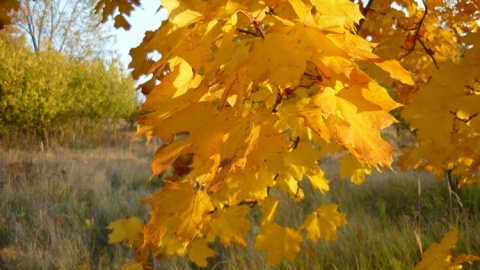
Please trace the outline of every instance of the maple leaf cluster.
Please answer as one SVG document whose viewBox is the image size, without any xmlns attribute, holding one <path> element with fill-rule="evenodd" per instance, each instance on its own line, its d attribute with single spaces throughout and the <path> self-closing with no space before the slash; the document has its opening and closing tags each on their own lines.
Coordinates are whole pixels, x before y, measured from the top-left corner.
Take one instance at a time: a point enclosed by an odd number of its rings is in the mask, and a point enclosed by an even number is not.
<svg viewBox="0 0 480 270">
<path fill-rule="evenodd" d="M 478 104 L 480 74 L 478 69 L 479 47 L 478 22 L 480 18 L 478 1 L 468 1 L 464 0 L 454 1 L 431 0 L 417 1 L 403 0 L 401 1 L 370 1 L 364 10 L 366 19 L 362 24 L 359 31 L 361 35 L 379 43 L 374 51 L 380 55 L 399 59 L 402 65 L 415 74 L 414 79 L 417 85 L 409 86 L 398 82 L 394 82 L 373 68 L 366 67 L 366 71 L 378 81 L 395 89 L 394 97 L 406 105 L 401 114 L 402 121 L 410 126 L 416 136 L 416 144 L 403 149 L 399 162 L 400 167 L 405 170 L 412 168 L 433 172 L 439 179 L 447 177 L 453 178 L 459 187 L 480 182 L 478 172 L 480 168 L 478 147 L 480 128 L 478 121 L 479 108 Z"/>
<path fill-rule="evenodd" d="M 150 220 L 142 230 L 144 245 L 140 250 L 147 250 L 158 257 L 176 255 L 187 256 L 199 266 L 207 266 L 206 258 L 214 255 L 208 244 L 218 239 L 222 244 L 246 246 L 245 232 L 254 226 L 259 226 L 254 246 L 260 250 L 267 250 L 269 261 L 279 264 L 283 258 L 294 259 L 300 251 L 300 244 L 307 240 L 316 243 L 319 239 L 336 240 L 337 227 L 346 225 L 345 215 L 338 212 L 336 204 L 319 205 L 315 211 L 308 214 L 300 228 L 285 226 L 275 219 L 278 201 L 270 189 L 280 189 L 296 202 L 305 198 L 300 182 L 306 180 L 315 188 L 323 192 L 329 191 L 329 183 L 317 161 L 327 153 L 345 149 L 349 152 L 342 160 L 342 175 L 355 175 L 353 181 L 361 183 L 372 168 L 391 168 L 393 148 L 381 138 L 380 131 L 396 120 L 388 113 L 401 105 L 391 98 L 384 87 L 375 82 L 360 67 L 360 63 L 370 63 L 405 84 L 413 85 L 411 74 L 402 68 L 397 60 L 379 57 L 372 52 L 374 45 L 355 34 L 355 27 L 363 17 L 356 4 L 346 1 L 208 1 L 184 1 L 170 0 L 161 2 L 170 15 L 157 31 L 147 32 L 141 46 L 131 50 L 133 75 L 153 74 L 152 79 L 141 86 L 146 97 L 144 108 L 146 114 L 139 119 L 138 135 L 161 138 L 165 142 L 156 152 L 152 163 L 153 177 L 172 172 L 159 192 L 141 203 L 151 204 Z M 258 205 L 262 214 L 258 225 L 245 216 Z M 154 50 L 162 55 L 161 60 L 153 61 L 147 56 Z"/>
<path fill-rule="evenodd" d="M 397 121 L 389 112 L 406 104 L 400 117 L 416 133 L 416 145 L 405 148 L 399 162 L 400 168 L 432 171 L 440 178 L 448 175 L 457 178 L 459 186 L 479 183 L 480 86 L 478 22 L 480 18 L 478 1 L 408 0 L 371 0 L 359 5 L 346 0 L 212 0 L 163 0 L 161 5 L 169 12 L 169 18 L 157 30 L 147 32 L 142 43 L 130 51 L 134 79 L 151 74 L 151 79 L 140 86 L 146 98 L 137 134 L 150 138 L 159 136 L 165 143 L 156 151 L 152 164 L 153 177 L 166 175 L 165 184 L 158 193 L 141 202 L 152 206 L 150 222 L 144 224 L 137 218 L 115 221 L 108 227 L 113 230 L 110 242 L 126 241 L 137 249 L 135 260 L 124 269 L 149 269 L 148 256 L 187 256 L 199 266 L 207 266 L 207 258 L 216 254 L 208 245 L 218 239 L 221 244 L 246 246 L 245 232 L 255 227 L 255 248 L 268 251 L 268 260 L 279 264 L 283 258 L 295 259 L 304 241 L 335 240 L 338 227 L 346 224 L 345 215 L 337 211 L 338 204 L 315 205 L 316 210 L 306 215 L 302 225 L 297 228 L 284 225 L 275 218 L 279 203 L 272 189 L 281 190 L 297 203 L 305 199 L 301 182 L 306 181 L 321 192 L 329 191 L 329 183 L 317 161 L 327 154 L 343 150 L 347 152 L 340 161 L 342 178 L 350 177 L 354 183 L 361 184 L 372 169 L 391 168 L 393 148 L 380 137 L 380 131 Z M 461 263 L 477 261 L 476 256 L 462 255 L 453 258 L 450 252 L 457 240 L 457 230 L 447 234 L 441 244 L 434 244 L 425 253 L 416 269 L 449 269 L 461 267 Z M 113 15 L 116 27 L 130 28 L 127 17 L 140 4 L 140 0 L 99 0 L 95 9 L 105 21 Z M 11 21 L 9 11 L 20 8 L 17 0 L 7 0 L 0 3 L 0 28 Z M 262 215 L 258 221 L 246 217 L 249 212 L 258 207 Z M 393 88 L 398 101 L 392 99 L 385 87 Z M 150 58 L 152 52 L 160 53 L 162 59 L 155 61 Z"/>
</svg>

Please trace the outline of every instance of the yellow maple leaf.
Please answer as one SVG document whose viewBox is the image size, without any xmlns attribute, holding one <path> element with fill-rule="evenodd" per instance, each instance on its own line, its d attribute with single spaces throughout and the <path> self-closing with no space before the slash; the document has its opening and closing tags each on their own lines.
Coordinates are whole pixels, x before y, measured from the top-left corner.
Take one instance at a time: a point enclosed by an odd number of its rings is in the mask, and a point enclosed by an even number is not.
<svg viewBox="0 0 480 270">
<path fill-rule="evenodd" d="M 165 255 L 170 256 L 185 256 L 186 252 L 186 250 L 184 244 L 174 232 L 170 232 L 166 233 L 158 244 L 159 249 L 158 252 Z"/>
<path fill-rule="evenodd" d="M 456 227 L 455 229 L 447 233 L 442 240 L 441 243 L 433 243 L 422 255 L 422 260 L 415 266 L 415 270 L 448 270 L 461 269 L 463 268 L 462 263 L 471 263 L 480 261 L 480 257 L 472 255 L 461 254 L 453 258 L 451 251 L 455 246 L 458 239 L 458 230 Z"/>
<path fill-rule="evenodd" d="M 313 186 L 322 190 L 328 190 L 328 181 L 323 176 L 323 172 L 317 162 L 317 161 L 321 156 L 319 150 L 314 148 L 311 144 L 301 142 L 297 144 L 295 149 L 287 153 L 273 153 L 267 156 L 266 163 L 268 170 L 274 173 L 278 173 L 276 180 L 276 186 L 280 187 L 285 193 L 289 194 L 291 198 L 297 201 L 302 199 L 304 197 L 303 190 L 298 185 L 305 175 L 309 177 Z"/>
<path fill-rule="evenodd" d="M 377 66 L 378 66 L 390 74 L 391 77 L 409 85 L 413 85 L 415 84 L 412 78 L 412 74 L 404 69 L 396 59 L 380 59 L 374 61 Z"/>
<path fill-rule="evenodd" d="M 196 237 L 202 225 L 202 217 L 205 212 L 213 210 L 209 197 L 205 191 L 197 190 L 193 187 L 193 183 L 190 179 L 178 182 L 174 182 L 166 181 L 160 192 L 147 199 L 140 201 L 143 203 L 148 203 L 152 205 L 152 209 L 150 213 L 151 217 L 150 221 L 145 227 L 144 231 L 146 243 L 156 243 L 160 242 L 167 232 L 171 232 L 176 234 L 183 242 L 187 243 Z"/>
<path fill-rule="evenodd" d="M 340 172 L 340 178 L 343 179 L 350 177 L 350 180 L 354 183 L 358 185 L 362 184 L 365 180 L 365 175 L 370 175 L 372 170 L 370 167 L 366 167 L 361 164 L 355 157 L 349 154 L 343 157 L 340 161 L 341 168 L 339 172 Z"/>
<path fill-rule="evenodd" d="M 305 21 L 306 18 L 308 13 L 310 12 L 311 8 L 310 6 L 304 3 L 300 0 L 291 0 L 290 3 L 291 5 L 298 17 L 301 22 Z"/>
<path fill-rule="evenodd" d="M 308 172 L 312 171 L 316 173 L 321 171 L 316 161 L 321 157 L 319 150 L 314 148 L 311 144 L 307 143 L 299 142 L 296 148 L 291 151 L 287 153 L 273 153 L 267 157 L 267 165 L 269 170 L 279 173 L 280 177 L 284 175 L 287 179 L 291 177 L 299 181 L 301 181 L 304 175 Z"/>
<path fill-rule="evenodd" d="M 396 121 L 392 116 L 379 105 L 375 104 L 372 96 L 365 93 L 376 89 L 366 85 L 356 85 L 344 86 L 337 83 L 336 88 L 325 87 L 321 92 L 311 98 L 311 102 L 302 110 L 295 115 L 303 117 L 307 126 L 317 133 L 328 142 L 332 139 L 347 149 L 360 161 L 376 167 L 380 165 L 387 168 L 391 168 L 393 147 L 383 140 L 379 131 Z"/>
<path fill-rule="evenodd" d="M 202 18 L 202 13 L 199 12 L 193 9 L 196 5 L 198 7 L 198 1 L 193 1 L 171 0 L 162 0 L 162 6 L 169 12 L 169 16 L 173 19 L 170 20 L 180 28 L 192 23 Z"/>
<path fill-rule="evenodd" d="M 327 240 L 332 241 L 336 240 L 337 234 L 337 227 L 347 224 L 345 217 L 347 215 L 337 212 L 338 204 L 329 204 L 327 205 L 322 205 L 313 213 L 308 215 L 303 224 L 301 228 L 307 230 L 307 236 L 312 242 L 316 242 L 322 237 Z"/>
<path fill-rule="evenodd" d="M 279 203 L 277 199 L 273 197 L 267 197 L 266 199 L 260 202 L 260 211 L 262 212 L 263 216 L 260 223 L 261 225 L 265 225 L 271 223 L 273 223 L 275 219 L 275 215 L 278 208 Z"/>
<path fill-rule="evenodd" d="M 303 242 L 301 234 L 297 230 L 290 228 L 281 226 L 275 223 L 268 223 L 260 227 L 261 233 L 257 236 L 255 244 L 255 248 L 261 250 L 267 250 L 268 254 L 267 256 L 269 261 L 274 264 L 279 264 L 285 257 L 292 260 L 299 254 L 300 250 L 299 244 Z"/>
<path fill-rule="evenodd" d="M 246 246 L 247 244 L 246 240 L 244 239 L 243 235 L 250 227 L 250 221 L 244 216 L 249 212 L 250 208 L 245 205 L 241 206 L 233 206 L 215 210 L 217 211 L 213 215 L 210 221 L 210 230 L 206 238 L 209 242 L 213 242 L 217 236 L 220 238 L 220 242 L 226 246 L 227 246 L 233 243 L 242 246 Z"/>
<path fill-rule="evenodd" d="M 467 263 L 471 264 L 475 262 L 479 262 L 480 261 L 480 257 L 478 256 L 462 254 L 457 256 L 454 259 L 454 263 L 458 265 L 466 262 Z"/>
<path fill-rule="evenodd" d="M 204 238 L 197 238 L 191 242 L 188 247 L 188 253 L 189 259 L 199 266 L 202 267 L 207 267 L 208 263 L 206 259 L 209 257 L 211 257 L 215 256 L 215 252 L 207 245 L 207 240 Z"/>
<path fill-rule="evenodd" d="M 378 44 L 371 43 L 359 36 L 348 33 L 343 34 L 330 34 L 326 37 L 331 40 L 337 47 L 348 53 L 348 54 L 353 60 L 360 61 L 371 62 L 390 74 L 391 77 L 404 83 L 410 85 L 415 85 L 412 76 L 413 74 L 404 69 L 396 59 L 390 59 L 382 58 L 372 52 L 373 48 Z"/>
<path fill-rule="evenodd" d="M 117 243 L 122 241 L 127 240 L 127 246 L 131 247 L 134 243 L 140 239 L 141 234 L 143 234 L 143 230 L 144 226 L 142 221 L 137 217 L 134 216 L 127 219 L 120 219 L 113 222 L 109 224 L 106 228 L 114 231 L 109 235 L 109 243 Z"/>
<path fill-rule="evenodd" d="M 303 189 L 299 187 L 299 180 L 297 180 L 291 177 L 282 177 L 276 179 L 276 187 L 279 187 L 281 190 L 289 195 L 291 199 L 297 202 L 302 200 L 305 196 Z"/>
<path fill-rule="evenodd" d="M 311 27 L 317 27 L 320 29 L 328 31 L 333 31 L 341 33 L 348 31 L 355 31 L 355 26 L 363 17 L 357 5 L 347 0 L 313 0 L 311 10 L 306 15 L 305 24 Z"/>
<path fill-rule="evenodd" d="M 227 205 L 234 205 L 239 203 L 242 201 L 259 201 L 268 196 L 267 192 L 267 188 L 275 185 L 274 184 L 273 175 L 264 168 L 261 168 L 259 174 L 255 175 L 247 171 L 242 172 L 238 171 L 230 173 L 223 184 L 212 196 L 212 202 L 215 206 L 219 203 Z"/>
<path fill-rule="evenodd" d="M 313 175 L 307 175 L 308 179 L 309 177 L 310 182 L 314 188 L 319 189 L 323 194 L 325 190 L 326 191 L 328 191 L 330 189 L 328 180 L 325 178 L 323 170 L 318 173 Z"/>
<path fill-rule="evenodd" d="M 250 61 L 247 67 L 250 77 L 254 83 L 259 83 L 267 80 L 281 88 L 284 89 L 294 84 L 305 70 L 306 64 L 305 44 L 302 42 L 297 42 L 287 34 L 277 33 L 271 33 L 264 38 L 266 39 L 258 38 L 255 40 L 254 47 L 250 54 L 250 58 L 256 61 Z"/>
<path fill-rule="evenodd" d="M 455 247 L 456 243 L 458 239 L 458 229 L 455 229 L 447 233 L 442 240 L 441 243 L 433 243 L 422 255 L 422 260 L 415 266 L 415 270 L 435 270 L 452 269 L 454 268 L 449 268 L 455 265 L 452 261 L 452 256 L 450 250 Z"/>
</svg>

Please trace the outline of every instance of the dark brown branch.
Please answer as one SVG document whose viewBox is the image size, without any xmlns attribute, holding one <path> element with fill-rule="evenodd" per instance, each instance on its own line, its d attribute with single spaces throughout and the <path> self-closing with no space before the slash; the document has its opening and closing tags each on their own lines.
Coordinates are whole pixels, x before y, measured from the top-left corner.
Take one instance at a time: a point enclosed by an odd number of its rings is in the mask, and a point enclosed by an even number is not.
<svg viewBox="0 0 480 270">
<path fill-rule="evenodd" d="M 256 37 L 261 37 L 259 34 L 252 32 L 248 30 L 241 29 L 237 29 L 238 32 L 246 34 L 252 35 Z"/>
<path fill-rule="evenodd" d="M 315 75 L 305 72 L 302 74 L 304 75 L 310 79 L 311 80 L 316 80 L 321 82 L 323 81 L 323 77 L 322 79 L 321 75 Z"/>
<path fill-rule="evenodd" d="M 364 19 L 361 19 L 357 28 L 356 27 L 357 32 L 357 34 L 360 30 L 364 22 L 367 18 L 367 16 L 370 10 L 374 0 L 369 0 L 366 6 L 362 11 L 362 15 L 364 16 Z"/>
<path fill-rule="evenodd" d="M 258 34 L 253 36 L 255 36 L 265 38 L 265 34 L 261 27 L 261 25 L 253 15 L 248 12 L 244 10 L 237 10 L 237 12 L 244 14 L 250 21 L 252 23 L 256 30 Z M 248 30 L 249 34 L 253 34 L 253 33 L 249 31 Z M 240 30 L 239 28 L 238 30 Z"/>
<path fill-rule="evenodd" d="M 462 122 L 467 123 L 472 119 L 477 116 L 478 116 L 478 113 L 476 113 L 470 116 L 466 119 L 464 119 L 460 118 L 457 114 L 457 112 L 450 111 L 451 114 L 454 115 L 455 119 Z"/>
<path fill-rule="evenodd" d="M 399 58 L 399 60 L 403 59 L 404 58 L 414 51 L 416 47 L 418 41 L 425 51 L 429 56 L 437 69 L 438 69 L 438 66 L 436 61 L 433 55 L 434 53 L 431 49 L 427 48 L 427 47 L 421 40 L 419 36 L 419 32 L 428 13 L 428 7 L 424 0 L 422 0 L 422 2 L 425 8 L 425 11 L 422 17 L 418 23 L 416 23 L 414 27 L 408 29 L 398 24 L 396 25 L 401 29 L 406 31 L 410 31 L 415 30 L 413 44 L 410 48 L 401 48 L 408 50 L 404 55 Z"/>
<path fill-rule="evenodd" d="M 246 205 L 250 208 L 252 208 L 258 204 L 258 201 L 243 201 L 237 204 L 239 205 L 236 206 Z"/>
<path fill-rule="evenodd" d="M 263 39 L 265 38 L 265 34 L 262 28 L 261 27 L 261 26 L 256 19 L 255 17 L 253 21 L 254 26 L 258 33 L 262 38 Z"/>
<path fill-rule="evenodd" d="M 300 87 L 308 89 L 314 85 L 318 83 L 316 81 L 312 81 L 310 84 L 306 85 L 300 85 Z"/>
<path fill-rule="evenodd" d="M 300 138 L 298 135 L 294 141 L 293 140 L 293 145 L 291 146 L 291 150 L 293 150 L 297 148 L 300 142 Z"/>
<path fill-rule="evenodd" d="M 275 103 L 272 110 L 272 113 L 276 113 L 278 110 L 278 106 L 280 106 L 280 103 L 281 105 L 283 99 L 283 95 L 281 91 L 279 90 L 281 89 L 278 89 L 277 96 Z"/>
<path fill-rule="evenodd" d="M 415 37 L 415 41 L 416 40 L 421 44 L 423 48 L 427 53 L 433 62 L 436 68 L 437 70 L 438 68 L 438 66 L 436 61 L 433 55 L 435 53 L 430 49 L 426 47 L 426 46 L 419 38 Z"/>
<path fill-rule="evenodd" d="M 418 26 L 418 23 L 415 23 L 413 27 L 409 28 L 406 27 L 401 24 L 397 18 L 394 18 L 396 24 L 398 28 L 399 28 L 405 31 L 410 31 L 417 30 Z"/>
<path fill-rule="evenodd" d="M 268 6 L 268 11 L 265 11 L 265 14 L 268 15 L 276 15 L 276 14 L 273 8 L 269 7 Z"/>
<path fill-rule="evenodd" d="M 480 89 L 475 89 L 474 87 L 467 85 L 465 85 L 465 89 L 466 88 L 469 90 L 465 92 L 467 93 L 465 94 L 470 95 L 476 95 L 480 94 Z M 480 83 L 478 80 L 474 80 L 478 83 Z"/>
</svg>

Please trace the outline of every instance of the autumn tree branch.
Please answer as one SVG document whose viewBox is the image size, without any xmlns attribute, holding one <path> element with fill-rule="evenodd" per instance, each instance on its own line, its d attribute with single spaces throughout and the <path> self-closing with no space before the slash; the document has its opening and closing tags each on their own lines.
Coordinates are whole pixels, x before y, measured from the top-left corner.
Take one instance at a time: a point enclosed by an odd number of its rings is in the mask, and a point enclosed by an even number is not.
<svg viewBox="0 0 480 270">
<path fill-rule="evenodd" d="M 470 116 L 466 119 L 463 119 L 458 116 L 457 112 L 450 111 L 450 115 L 451 114 L 456 118 L 454 119 L 462 122 L 467 123 L 475 117 L 478 116 L 478 113 L 476 113 Z"/>
<path fill-rule="evenodd" d="M 242 29 L 237 29 L 238 32 L 246 34 L 252 35 L 256 37 L 260 37 L 262 36 L 256 33 L 248 30 Z"/>
<path fill-rule="evenodd" d="M 261 25 L 253 15 L 248 12 L 244 10 L 237 10 L 237 12 L 244 14 L 250 21 L 253 25 L 256 31 L 257 31 L 257 35 L 254 36 L 259 36 L 263 39 L 265 38 L 265 34 L 263 30 Z M 249 34 L 253 34 L 252 32 L 248 31 Z"/>
<path fill-rule="evenodd" d="M 290 139 L 292 142 L 293 140 L 293 143 L 290 149 L 293 150 L 297 148 L 300 142 L 300 138 L 298 135 L 295 139 L 295 140 Z"/>
<path fill-rule="evenodd" d="M 362 14 L 364 17 L 364 19 L 361 19 L 359 23 L 357 29 L 356 27 L 357 32 L 357 34 L 360 30 L 364 22 L 367 18 L 367 16 L 370 10 L 374 0 L 369 0 L 366 6 L 362 10 L 362 8 L 361 4 L 364 2 L 360 1 L 360 5 Z"/>
<path fill-rule="evenodd" d="M 465 84 L 465 88 L 468 89 L 466 92 L 467 95 L 476 95 L 480 94 L 480 89 L 476 89 L 474 86 L 466 85 Z M 480 81 L 479 80 L 475 80 L 476 83 L 479 84 L 480 84 Z"/>
<path fill-rule="evenodd" d="M 402 56 L 398 59 L 400 60 L 404 58 L 414 51 L 416 47 L 418 41 L 425 51 L 429 56 L 437 69 L 438 69 L 438 66 L 436 61 L 433 55 L 434 54 L 433 50 L 429 49 L 421 40 L 419 34 L 420 29 L 428 13 L 428 7 L 424 0 L 422 0 L 422 2 L 425 8 L 425 11 L 422 17 L 418 23 L 416 23 L 414 27 L 410 28 L 406 28 L 401 25 L 397 23 L 398 27 L 405 31 L 415 31 L 414 35 L 413 44 L 410 48 L 406 48 L 402 47 L 402 48 L 407 50 L 407 52 Z"/>
<path fill-rule="evenodd" d="M 258 204 L 258 201 L 243 201 L 239 203 L 238 202 L 237 206 L 245 205 L 249 207 L 250 208 L 252 208 Z M 229 206 L 224 206 L 227 207 Z"/>
</svg>

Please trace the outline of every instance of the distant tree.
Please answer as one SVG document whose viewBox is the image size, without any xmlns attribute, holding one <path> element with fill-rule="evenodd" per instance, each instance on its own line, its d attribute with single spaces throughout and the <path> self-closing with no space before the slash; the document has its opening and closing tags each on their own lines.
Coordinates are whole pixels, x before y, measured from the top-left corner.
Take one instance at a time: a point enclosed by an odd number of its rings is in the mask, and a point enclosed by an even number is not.
<svg viewBox="0 0 480 270">
<path fill-rule="evenodd" d="M 0 24 L 3 28 L 0 33 L 0 133 L 16 139 L 18 134 L 32 136 L 47 143 L 53 135 L 71 134 L 73 139 L 88 134 L 91 139 L 107 128 L 108 134 L 115 136 L 119 121 L 123 119 L 128 120 L 137 108 L 134 81 L 121 69 L 108 48 L 112 37 L 100 22 L 100 16 L 94 14 L 93 0 L 9 0 L 0 2 Z"/>
<path fill-rule="evenodd" d="M 9 136 L 26 135 L 44 141 L 47 145 L 53 135 L 63 133 L 63 129 L 78 130 L 92 133 L 100 131 L 106 124 L 109 131 L 115 133 L 119 120 L 126 119 L 134 112 L 137 105 L 134 82 L 114 63 L 107 65 L 100 59 L 89 61 L 84 60 L 79 61 L 56 51 L 46 51 L 34 52 L 24 43 L 8 44 L 0 38 L 0 134 Z"/>
<path fill-rule="evenodd" d="M 21 0 L 21 8 L 17 15 L 15 24 L 27 35 L 29 43 L 35 52 L 47 50 L 52 50 L 64 53 L 77 59 L 105 58 L 109 52 L 106 48 L 106 44 L 114 37 L 106 32 L 104 26 L 99 24 L 100 18 L 93 13 L 93 7 L 91 1 L 87 0 Z"/>
</svg>

